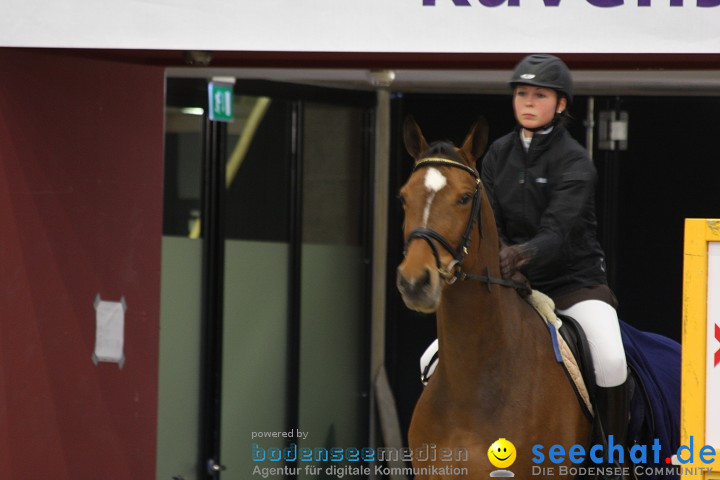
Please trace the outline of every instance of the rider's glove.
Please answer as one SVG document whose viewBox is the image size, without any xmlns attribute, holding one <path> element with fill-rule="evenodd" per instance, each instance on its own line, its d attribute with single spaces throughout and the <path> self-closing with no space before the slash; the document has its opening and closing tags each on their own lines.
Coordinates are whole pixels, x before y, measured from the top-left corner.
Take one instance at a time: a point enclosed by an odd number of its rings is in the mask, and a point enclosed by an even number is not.
<svg viewBox="0 0 720 480">
<path fill-rule="evenodd" d="M 510 278 L 517 272 L 519 268 L 526 264 L 531 258 L 533 253 L 531 248 L 528 248 L 526 244 L 519 244 L 517 245 L 503 245 L 500 251 L 500 264 L 502 276 L 504 278 Z"/>
</svg>

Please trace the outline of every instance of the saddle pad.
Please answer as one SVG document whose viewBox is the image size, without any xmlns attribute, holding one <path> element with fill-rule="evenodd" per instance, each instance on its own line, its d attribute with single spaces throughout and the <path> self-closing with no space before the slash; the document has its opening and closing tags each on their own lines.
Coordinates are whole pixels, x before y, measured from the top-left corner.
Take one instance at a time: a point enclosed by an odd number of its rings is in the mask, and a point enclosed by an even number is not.
<svg viewBox="0 0 720 480">
<path fill-rule="evenodd" d="M 584 379 L 581 366 L 563 337 L 559 332 L 563 324 L 559 317 L 556 315 L 554 302 L 550 297 L 534 289 L 531 294 L 525 298 L 544 321 L 549 329 L 553 329 L 556 332 L 551 332 L 551 336 L 553 343 L 553 347 L 557 350 L 556 354 L 563 365 L 571 381 L 587 412 L 590 416 L 594 415 L 593 408 L 589 392 Z"/>
<path fill-rule="evenodd" d="M 620 326 L 627 360 L 640 379 L 644 390 L 651 429 L 643 443 L 647 444 L 655 438 L 659 440 L 661 446 L 660 455 L 661 462 L 676 453 L 680 445 L 680 409 L 681 347 L 678 342 L 657 334 L 639 330 L 620 320 Z M 648 480 L 660 479 L 664 480 L 677 479 L 677 475 L 668 474 L 664 476 L 647 476 Z"/>
</svg>

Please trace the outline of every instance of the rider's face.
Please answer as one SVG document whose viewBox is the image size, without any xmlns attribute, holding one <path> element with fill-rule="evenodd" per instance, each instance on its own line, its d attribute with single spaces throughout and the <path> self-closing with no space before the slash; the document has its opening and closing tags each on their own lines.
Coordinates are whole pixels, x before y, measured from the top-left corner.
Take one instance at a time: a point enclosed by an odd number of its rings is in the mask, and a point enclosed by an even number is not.
<svg viewBox="0 0 720 480">
<path fill-rule="evenodd" d="M 513 102 L 515 115 L 518 122 L 526 129 L 531 129 L 544 126 L 551 122 L 556 114 L 564 111 L 567 105 L 565 97 L 558 99 L 557 93 L 552 89 L 520 84 L 515 89 Z"/>
</svg>

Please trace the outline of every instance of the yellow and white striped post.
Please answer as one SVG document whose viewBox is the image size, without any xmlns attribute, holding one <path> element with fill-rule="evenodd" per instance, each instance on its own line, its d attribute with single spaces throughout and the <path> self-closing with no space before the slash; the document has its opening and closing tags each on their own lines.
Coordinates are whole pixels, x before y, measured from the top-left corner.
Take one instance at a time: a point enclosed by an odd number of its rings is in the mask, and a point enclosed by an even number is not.
<svg viewBox="0 0 720 480">
<path fill-rule="evenodd" d="M 701 463 L 698 458 L 698 450 L 707 444 L 714 447 L 716 452 L 720 451 L 720 219 L 685 219 L 683 298 L 681 412 L 681 445 L 690 445 L 690 438 L 693 437 L 694 455 L 694 467 L 713 467 L 714 472 L 705 474 L 702 479 L 697 475 L 681 475 L 682 480 L 720 480 L 720 461 L 709 464 Z M 687 464 L 682 467 L 692 466 Z"/>
</svg>

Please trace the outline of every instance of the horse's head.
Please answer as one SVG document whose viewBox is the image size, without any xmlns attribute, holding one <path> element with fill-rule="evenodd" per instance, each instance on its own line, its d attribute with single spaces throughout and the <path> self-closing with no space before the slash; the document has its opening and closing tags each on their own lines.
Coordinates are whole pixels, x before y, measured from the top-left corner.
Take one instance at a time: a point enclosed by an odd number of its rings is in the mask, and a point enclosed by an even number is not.
<svg viewBox="0 0 720 480">
<path fill-rule="evenodd" d="M 467 247 L 472 241 L 477 241 L 476 221 L 483 198 L 479 176 L 475 165 L 487 145 L 487 126 L 484 120 L 479 121 L 471 128 L 461 148 L 447 142 L 427 143 L 417 123 L 409 117 L 404 124 L 404 141 L 407 151 L 416 160 L 413 172 L 400 191 L 399 197 L 404 209 L 405 218 L 404 222 L 405 256 L 397 271 L 397 286 L 408 308 L 427 313 L 434 312 L 439 305 L 443 286 L 454 281 L 453 273 L 465 260 L 468 254 Z"/>
</svg>

